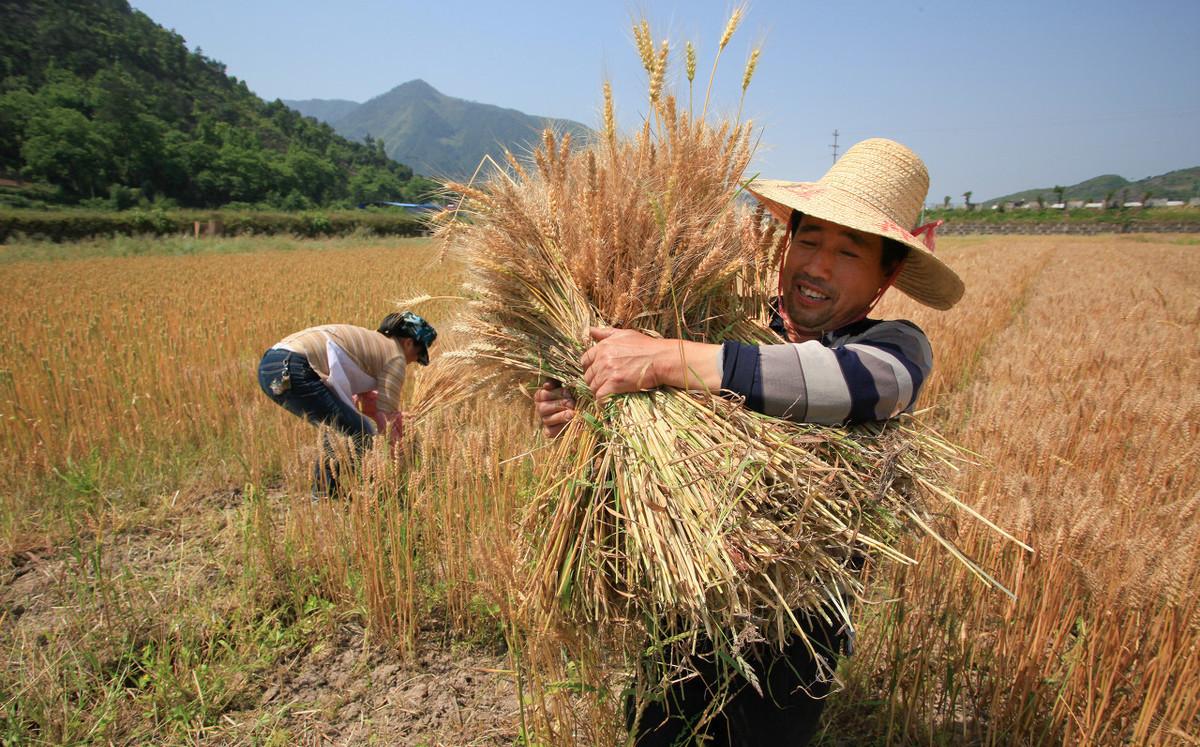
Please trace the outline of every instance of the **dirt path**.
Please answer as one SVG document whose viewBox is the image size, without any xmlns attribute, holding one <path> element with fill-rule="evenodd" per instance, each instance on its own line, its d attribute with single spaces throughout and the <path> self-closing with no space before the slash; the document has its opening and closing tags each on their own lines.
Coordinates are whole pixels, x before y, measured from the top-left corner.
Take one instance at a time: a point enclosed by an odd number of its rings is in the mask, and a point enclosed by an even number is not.
<svg viewBox="0 0 1200 747">
<path fill-rule="evenodd" d="M 359 625 L 345 625 L 324 641 L 292 661 L 283 663 L 264 679 L 258 706 L 222 716 L 228 727 L 210 740 L 212 744 L 227 743 L 231 736 L 250 741 L 265 719 L 276 720 L 302 744 L 356 745 L 368 743 L 410 745 L 507 745 L 514 741 L 517 703 L 512 680 L 501 673 L 507 662 L 504 656 L 439 646 L 432 638 L 421 642 L 421 652 L 413 662 L 403 662 L 390 651 L 368 644 Z"/>
<path fill-rule="evenodd" d="M 14 553 L 0 575 L 0 639 L 5 677 L 0 686 L 0 726 L 12 714 L 28 713 L 26 728 L 50 742 L 71 741 L 69 733 L 53 734 L 34 726 L 37 706 L 60 707 L 79 697 L 79 683 L 95 683 L 95 728 L 118 743 L 177 741 L 210 744 L 511 745 L 516 736 L 517 700 L 506 654 L 496 647 L 452 642 L 435 619 L 420 634 L 413 657 L 406 661 L 394 648 L 372 640 L 353 616 L 314 615 L 315 624 L 294 621 L 267 629 L 265 616 L 255 623 L 267 633 L 248 635 L 249 626 L 231 622 L 246 612 L 243 569 L 236 547 L 243 539 L 245 503 L 236 491 L 221 491 L 179 507 L 153 526 L 133 525 L 111 535 L 77 539 L 69 546 Z M 169 723 L 174 714 L 202 714 L 172 730 Z M 236 648 L 227 657 L 211 651 L 220 645 Z M 203 679 L 204 672 L 221 672 L 212 681 Z M 253 640 L 262 650 L 251 649 L 242 639 Z"/>
</svg>

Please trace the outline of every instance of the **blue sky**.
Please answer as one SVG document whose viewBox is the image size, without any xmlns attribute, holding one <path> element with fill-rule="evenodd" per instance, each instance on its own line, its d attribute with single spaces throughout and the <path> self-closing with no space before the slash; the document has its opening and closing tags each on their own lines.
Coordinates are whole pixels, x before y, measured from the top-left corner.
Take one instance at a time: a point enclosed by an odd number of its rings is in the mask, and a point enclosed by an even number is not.
<svg viewBox="0 0 1200 747">
<path fill-rule="evenodd" d="M 754 169 L 764 177 L 816 180 L 831 163 L 832 131 L 838 129 L 840 149 L 869 136 L 893 137 L 915 149 L 930 167 L 930 203 L 971 190 L 976 201 L 1025 188 L 1069 184 L 1110 172 L 1133 180 L 1200 163 L 1200 0 L 975 3 L 932 0 L 818 3 L 756 0 L 721 59 L 713 99 L 722 112 L 736 110 L 744 62 L 755 45 L 763 50 L 743 111 L 764 129 Z M 700 78 L 705 78 L 732 4 L 702 0 L 646 0 L 640 3 L 569 0 L 537 2 L 325 0 L 132 0 L 133 6 L 203 50 L 265 99 L 343 98 L 362 102 L 412 78 L 422 78 L 445 94 L 596 125 L 602 81 L 613 81 L 621 124 L 635 126 L 644 110 L 645 79 L 631 43 L 630 20 L 645 13 L 657 39 L 667 38 L 677 50 L 689 39 L 700 49 Z M 682 56 L 673 58 L 673 70 L 682 81 Z"/>
</svg>

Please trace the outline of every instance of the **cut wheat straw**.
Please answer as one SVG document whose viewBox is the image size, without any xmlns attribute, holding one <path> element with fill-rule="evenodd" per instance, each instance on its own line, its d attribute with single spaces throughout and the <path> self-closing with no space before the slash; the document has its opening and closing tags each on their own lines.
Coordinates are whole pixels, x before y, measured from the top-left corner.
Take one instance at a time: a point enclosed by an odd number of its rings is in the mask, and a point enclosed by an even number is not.
<svg viewBox="0 0 1200 747">
<path fill-rule="evenodd" d="M 469 260 L 473 298 L 460 329 L 474 344 L 438 360 L 452 380 L 508 390 L 547 380 L 561 381 L 577 398 L 578 415 L 550 449 L 528 517 L 530 598 L 561 625 L 588 626 L 634 623 L 683 650 L 692 644 L 678 631 L 704 631 L 753 683 L 753 672 L 740 655 L 743 642 L 765 639 L 777 645 L 802 633 L 801 616 L 848 619 L 845 600 L 862 590 L 856 567 L 862 556 L 902 563 L 914 562 L 896 549 L 900 531 L 912 526 L 937 535 L 919 494 L 949 508 L 953 498 L 920 486 L 936 484 L 936 467 L 955 457 L 936 435 L 910 422 L 845 430 L 793 423 L 760 415 L 719 394 L 665 389 L 595 401 L 584 382 L 579 358 L 588 346 L 588 326 L 633 327 L 662 337 L 704 341 L 779 342 L 764 319 L 781 242 L 777 229 L 741 203 L 741 182 L 752 152 L 752 127 L 740 121 L 708 121 L 677 110 L 675 97 L 660 89 L 667 45 L 655 50 L 648 24 L 633 29 L 650 80 L 650 116 L 633 136 L 619 136 L 613 123 L 610 91 L 606 84 L 604 137 L 583 147 L 547 132 L 528 169 L 516 165 L 476 186 L 451 184 L 469 221 L 442 224 L 437 236 Z M 991 578 L 940 537 L 949 551 L 992 584 Z M 746 83 L 759 55 L 752 52 Z"/>
</svg>

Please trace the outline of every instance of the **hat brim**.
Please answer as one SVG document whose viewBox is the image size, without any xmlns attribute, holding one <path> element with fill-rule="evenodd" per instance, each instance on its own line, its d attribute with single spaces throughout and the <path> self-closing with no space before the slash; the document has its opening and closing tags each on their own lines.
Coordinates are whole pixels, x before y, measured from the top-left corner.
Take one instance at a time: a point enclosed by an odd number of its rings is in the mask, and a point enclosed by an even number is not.
<svg viewBox="0 0 1200 747">
<path fill-rule="evenodd" d="M 920 303 L 941 310 L 950 309 L 963 296 L 964 284 L 957 274 L 930 251 L 923 241 L 876 208 L 846 191 L 830 185 L 812 182 L 792 182 L 780 180 L 754 180 L 746 189 L 762 203 L 774 217 L 787 225 L 793 210 L 860 231 L 896 240 L 911 250 L 895 283 L 896 287 Z"/>
</svg>

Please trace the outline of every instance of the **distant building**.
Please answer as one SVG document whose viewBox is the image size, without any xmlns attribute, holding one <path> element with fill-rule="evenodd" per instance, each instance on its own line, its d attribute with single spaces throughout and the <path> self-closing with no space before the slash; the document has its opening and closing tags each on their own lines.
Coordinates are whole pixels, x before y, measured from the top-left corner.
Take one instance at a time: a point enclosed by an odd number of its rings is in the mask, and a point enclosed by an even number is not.
<svg viewBox="0 0 1200 747">
<path fill-rule="evenodd" d="M 1139 208 L 1143 206 L 1143 203 L 1139 201 L 1130 201 L 1123 203 L 1123 207 L 1130 208 Z"/>
<path fill-rule="evenodd" d="M 391 207 L 400 208 L 414 213 L 433 212 L 437 212 L 446 208 L 442 205 L 434 203 L 410 203 L 391 201 L 371 201 L 358 204 L 358 208 L 363 209 L 369 207 Z"/>
<path fill-rule="evenodd" d="M 1094 209 L 1102 209 L 1106 206 L 1104 202 L 1089 202 L 1084 204 L 1083 208 Z"/>
</svg>

